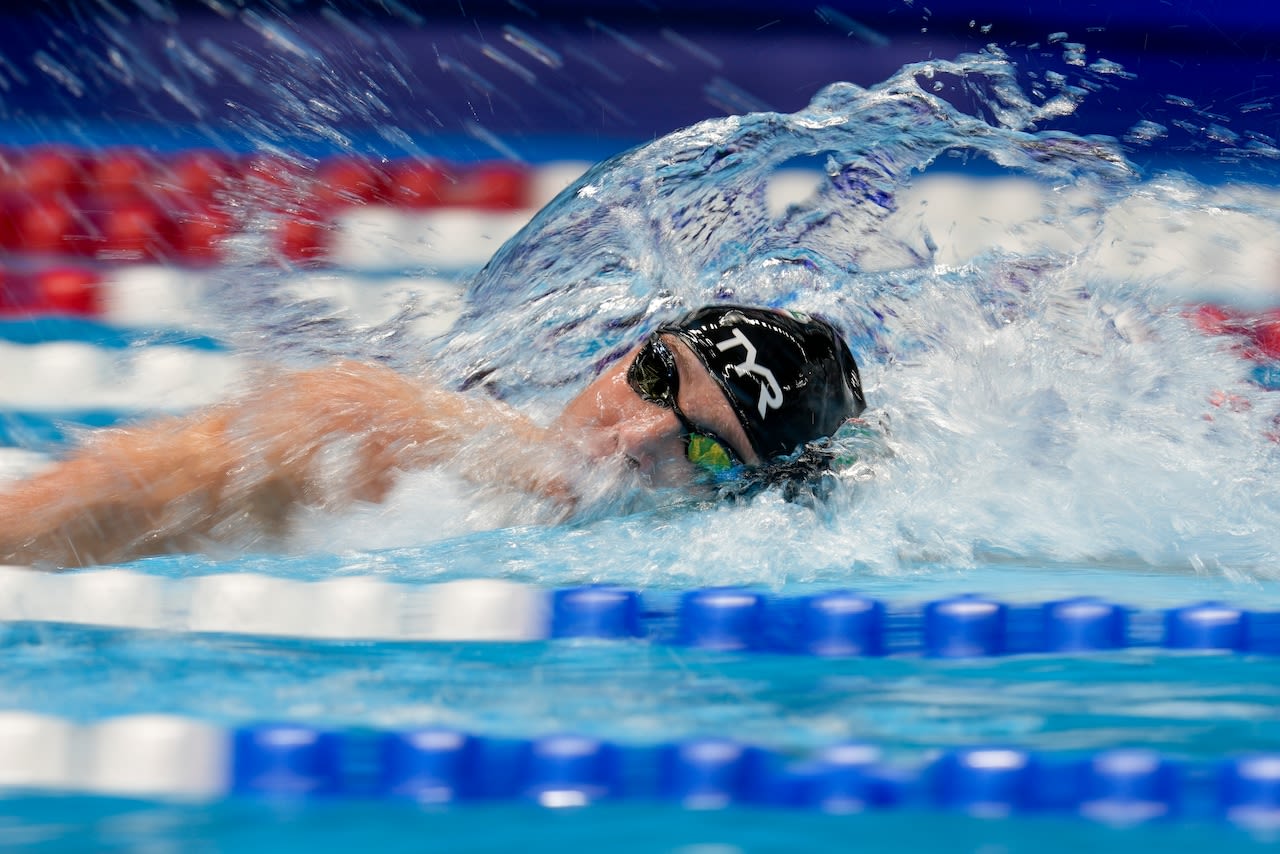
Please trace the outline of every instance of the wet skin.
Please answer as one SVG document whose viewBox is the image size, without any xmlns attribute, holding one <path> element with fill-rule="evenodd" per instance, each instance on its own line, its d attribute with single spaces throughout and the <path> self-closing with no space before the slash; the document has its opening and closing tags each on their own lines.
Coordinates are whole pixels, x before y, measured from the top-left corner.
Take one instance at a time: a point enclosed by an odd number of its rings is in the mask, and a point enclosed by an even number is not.
<svg viewBox="0 0 1280 854">
<path fill-rule="evenodd" d="M 701 472 L 686 458 L 682 424 L 673 411 L 643 399 L 627 384 L 627 373 L 639 346 L 593 381 L 548 428 L 495 400 L 461 394 L 376 364 L 346 362 L 278 375 L 236 399 L 203 410 L 98 433 L 65 458 L 25 480 L 0 486 L 0 563 L 42 563 L 61 567 L 127 561 L 143 555 L 179 551 L 204 551 L 224 541 L 247 548 L 264 538 L 274 542 L 288 529 L 291 507 L 299 504 L 339 509 L 353 501 L 382 502 L 400 473 L 442 464 L 482 485 L 497 483 L 551 500 L 569 514 L 580 500 L 576 478 L 594 463 L 626 462 L 653 488 L 694 484 Z M 662 338 L 674 354 L 679 376 L 678 407 L 697 429 L 720 436 L 746 464 L 759 462 L 726 398 L 692 351 L 672 335 Z M 351 462 L 349 471 L 335 481 L 324 463 L 333 450 Z"/>
<path fill-rule="evenodd" d="M 687 485 L 699 472 L 686 456 L 682 425 L 672 410 L 641 398 L 627 383 L 627 373 L 640 345 L 607 369 L 568 404 L 555 425 L 566 434 L 579 436 L 589 455 L 600 459 L 621 457 L 656 487 Z M 678 406 L 694 426 L 722 438 L 746 464 L 760 462 L 724 394 L 691 350 L 675 336 L 665 334 L 661 339 L 674 354 L 679 375 Z"/>
</svg>

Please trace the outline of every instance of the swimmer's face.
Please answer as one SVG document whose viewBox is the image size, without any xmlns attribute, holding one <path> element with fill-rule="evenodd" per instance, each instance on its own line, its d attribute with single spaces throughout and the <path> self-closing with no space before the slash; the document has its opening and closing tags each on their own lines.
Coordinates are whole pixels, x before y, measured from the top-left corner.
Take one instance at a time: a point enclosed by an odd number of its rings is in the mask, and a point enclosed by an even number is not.
<svg viewBox="0 0 1280 854">
<path fill-rule="evenodd" d="M 656 486 L 677 486 L 692 482 L 700 473 L 686 455 L 685 428 L 672 409 L 644 399 L 628 384 L 627 372 L 641 347 L 636 348 L 610 367 L 568 404 L 556 424 L 581 442 L 591 456 L 598 459 L 619 458 Z M 696 429 L 722 438 L 745 464 L 759 463 L 737 418 L 721 390 L 689 348 L 675 336 L 665 334 L 660 337 L 675 358 L 679 389 L 676 401 L 680 411 Z"/>
</svg>

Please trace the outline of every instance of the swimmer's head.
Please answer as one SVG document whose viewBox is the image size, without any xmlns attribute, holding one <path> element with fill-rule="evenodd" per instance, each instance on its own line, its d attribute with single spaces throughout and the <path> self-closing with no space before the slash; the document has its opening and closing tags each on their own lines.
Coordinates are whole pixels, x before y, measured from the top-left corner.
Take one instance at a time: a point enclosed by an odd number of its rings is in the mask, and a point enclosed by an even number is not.
<svg viewBox="0 0 1280 854">
<path fill-rule="evenodd" d="M 765 463 L 789 455 L 809 442 L 834 435 L 843 423 L 860 415 L 866 405 L 856 362 L 838 332 L 825 320 L 800 313 L 727 305 L 704 307 L 660 328 L 659 332 L 674 335 L 690 348 L 725 395 L 757 457 Z"/>
<path fill-rule="evenodd" d="M 804 482 L 824 473 L 833 457 L 819 440 L 835 436 L 845 422 L 857 416 L 865 406 L 857 366 L 837 332 L 823 320 L 795 313 L 725 305 L 701 308 L 655 330 L 622 359 L 607 368 L 568 403 L 555 424 L 593 459 L 621 459 L 650 486 L 678 486 L 711 478 L 718 491 L 730 494 L 762 484 Z"/>
</svg>

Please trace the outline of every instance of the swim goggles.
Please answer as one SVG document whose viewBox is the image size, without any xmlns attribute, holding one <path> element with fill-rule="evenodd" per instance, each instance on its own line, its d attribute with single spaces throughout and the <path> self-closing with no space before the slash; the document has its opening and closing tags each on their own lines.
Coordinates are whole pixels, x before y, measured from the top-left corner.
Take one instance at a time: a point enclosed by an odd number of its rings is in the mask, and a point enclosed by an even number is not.
<svg viewBox="0 0 1280 854">
<path fill-rule="evenodd" d="M 627 381 L 632 390 L 644 400 L 672 411 L 682 426 L 686 457 L 695 466 L 716 475 L 725 473 L 743 464 L 727 442 L 713 433 L 697 428 L 681 411 L 676 403 L 679 387 L 679 376 L 674 355 L 662 341 L 658 331 L 650 335 L 637 353 L 627 371 Z"/>
</svg>

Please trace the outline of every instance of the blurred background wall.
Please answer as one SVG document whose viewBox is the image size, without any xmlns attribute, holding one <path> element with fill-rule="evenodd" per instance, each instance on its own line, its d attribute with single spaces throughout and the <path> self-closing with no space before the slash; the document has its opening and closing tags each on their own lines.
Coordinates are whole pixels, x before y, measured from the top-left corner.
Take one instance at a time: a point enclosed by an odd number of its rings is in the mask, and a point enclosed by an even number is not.
<svg viewBox="0 0 1280 854">
<path fill-rule="evenodd" d="M 217 0 L 40 0 L 27 9 L 0 12 L 0 141 L 16 144 L 52 140 L 105 144 L 134 141 L 143 127 L 152 145 L 288 145 L 323 153 L 339 149 L 537 160 L 550 155 L 597 157 L 708 117 L 760 109 L 795 111 L 833 80 L 874 85 L 908 62 L 950 57 L 995 43 L 1034 78 L 1064 72 L 1083 97 L 1083 106 L 1061 128 L 1123 137 L 1139 121 L 1154 121 L 1170 130 L 1161 153 L 1182 155 L 1280 136 L 1280 6 L 1215 0 L 841 0 L 812 4 L 765 0 L 658 0 L 595 4 L 581 0 L 331 0 L 324 2 Z"/>
</svg>

